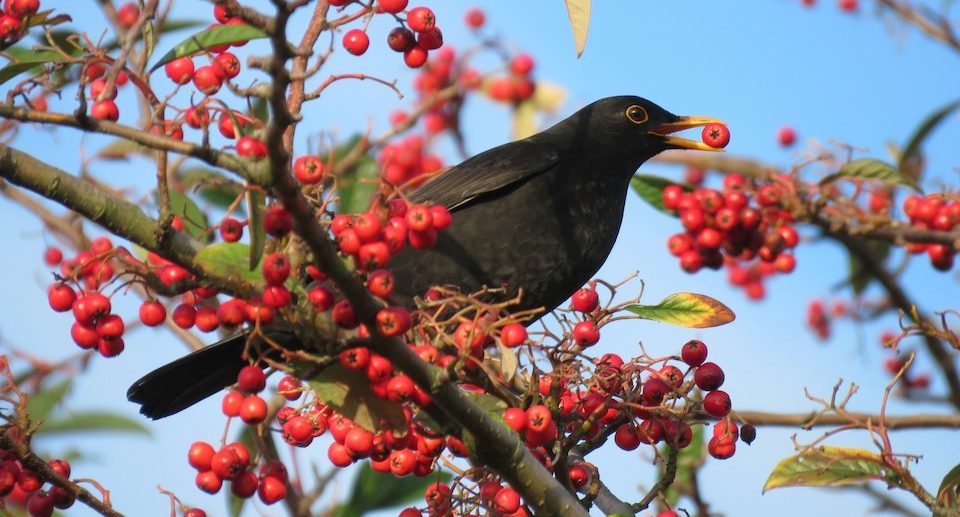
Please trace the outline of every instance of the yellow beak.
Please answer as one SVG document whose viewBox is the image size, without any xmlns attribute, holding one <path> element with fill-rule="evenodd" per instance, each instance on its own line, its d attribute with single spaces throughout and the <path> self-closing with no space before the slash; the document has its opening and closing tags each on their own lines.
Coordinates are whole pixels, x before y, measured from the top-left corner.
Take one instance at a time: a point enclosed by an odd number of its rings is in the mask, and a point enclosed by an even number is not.
<svg viewBox="0 0 960 517">
<path fill-rule="evenodd" d="M 724 124 L 721 120 L 709 117 L 693 116 L 681 116 L 675 121 L 655 127 L 649 132 L 662 138 L 665 145 L 670 149 L 686 149 L 719 152 L 723 152 L 723 149 L 712 147 L 700 141 L 693 140 L 674 136 L 669 136 L 673 133 L 696 127 L 701 127 L 713 123 Z"/>
</svg>

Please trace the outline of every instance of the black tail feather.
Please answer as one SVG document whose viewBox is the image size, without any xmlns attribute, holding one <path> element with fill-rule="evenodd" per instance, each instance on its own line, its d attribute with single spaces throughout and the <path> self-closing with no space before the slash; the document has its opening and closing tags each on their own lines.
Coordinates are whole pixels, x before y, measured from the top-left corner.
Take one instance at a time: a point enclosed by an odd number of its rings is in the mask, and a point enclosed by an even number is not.
<svg viewBox="0 0 960 517">
<path fill-rule="evenodd" d="M 242 356 L 247 339 L 247 333 L 239 333 L 224 340 L 196 351 L 151 372 L 134 383 L 127 392 L 128 400 L 141 404 L 141 413 L 149 418 L 158 419 L 177 413 L 216 393 L 225 387 L 236 382 L 237 374 L 248 363 Z"/>
</svg>

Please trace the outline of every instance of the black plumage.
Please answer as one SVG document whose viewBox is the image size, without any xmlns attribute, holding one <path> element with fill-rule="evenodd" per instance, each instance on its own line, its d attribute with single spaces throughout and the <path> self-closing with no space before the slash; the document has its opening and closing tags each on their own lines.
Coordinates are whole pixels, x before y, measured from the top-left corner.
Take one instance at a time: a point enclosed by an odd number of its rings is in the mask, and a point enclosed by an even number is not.
<svg viewBox="0 0 960 517">
<path fill-rule="evenodd" d="M 468 293 L 487 287 L 506 287 L 504 297 L 512 297 L 522 287 L 521 309 L 553 310 L 594 275 L 608 256 L 619 231 L 630 179 L 641 163 L 662 151 L 670 148 L 713 150 L 701 143 L 668 135 L 676 131 L 718 121 L 708 118 L 675 116 L 643 98 L 622 95 L 598 100 L 548 129 L 529 138 L 501 145 L 468 159 L 408 195 L 412 202 L 444 205 L 453 213 L 453 224 L 440 234 L 433 248 L 426 250 L 405 249 L 388 264 L 396 279 L 395 298 L 406 304 L 433 285 L 453 285 Z M 237 372 L 246 363 L 240 358 L 247 338 L 239 334 L 159 368 L 136 382 L 127 393 L 130 400 L 142 404 L 141 413 L 158 419 L 177 412 L 235 382 Z"/>
</svg>

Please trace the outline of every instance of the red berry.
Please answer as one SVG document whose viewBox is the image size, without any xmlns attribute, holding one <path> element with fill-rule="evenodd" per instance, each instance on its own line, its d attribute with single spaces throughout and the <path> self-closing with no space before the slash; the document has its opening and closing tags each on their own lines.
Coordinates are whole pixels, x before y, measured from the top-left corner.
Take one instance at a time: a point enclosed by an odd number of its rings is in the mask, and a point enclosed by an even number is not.
<svg viewBox="0 0 960 517">
<path fill-rule="evenodd" d="M 237 242 L 242 238 L 244 225 L 243 223 L 231 217 L 225 217 L 221 222 L 219 226 L 219 233 L 222 239 L 226 242 Z"/>
<path fill-rule="evenodd" d="M 640 445 L 641 441 L 640 437 L 635 427 L 632 424 L 628 423 L 620 426 L 615 433 L 614 439 L 616 444 L 621 450 L 630 451 L 635 450 Z"/>
<path fill-rule="evenodd" d="M 222 479 L 229 480 L 236 478 L 242 471 L 241 461 L 237 454 L 232 450 L 228 448 L 224 448 L 214 453 L 211 459 L 211 466 L 210 470 L 215 474 Z"/>
<path fill-rule="evenodd" d="M 426 50 L 436 50 L 443 46 L 443 38 L 441 30 L 437 27 L 430 29 L 430 30 L 418 33 L 417 40 L 417 46 Z M 438 130 L 433 133 L 439 132 Z"/>
<path fill-rule="evenodd" d="M 419 68 L 426 63 L 428 56 L 428 51 L 418 46 L 415 46 L 404 52 L 404 61 L 407 66 L 411 68 Z"/>
<path fill-rule="evenodd" d="M 526 328 L 521 323 L 513 323 L 505 326 L 500 330 L 500 338 L 503 345 L 509 348 L 513 348 L 521 345 L 526 341 L 528 336 Z"/>
<path fill-rule="evenodd" d="M 265 388 L 266 382 L 266 376 L 260 367 L 248 365 L 242 368 L 239 373 L 237 379 L 238 388 L 243 391 L 250 393 L 256 393 L 261 391 Z"/>
<path fill-rule="evenodd" d="M 220 71 L 222 76 L 227 79 L 235 78 L 241 72 L 241 65 L 239 59 L 233 54 L 228 52 L 224 52 L 214 57 L 213 66 Z"/>
<path fill-rule="evenodd" d="M 124 28 L 131 28 L 138 20 L 141 13 L 139 6 L 133 2 L 127 2 L 120 7 L 117 11 L 117 21 L 120 26 Z"/>
<path fill-rule="evenodd" d="M 97 101 L 92 104 L 90 110 L 90 116 L 96 119 L 112 121 L 116 122 L 119 118 L 119 109 L 114 101 L 110 99 L 104 99 L 106 100 Z"/>
<path fill-rule="evenodd" d="M 721 368 L 713 362 L 708 362 L 700 365 L 694 373 L 694 378 L 695 382 L 700 389 L 706 391 L 712 391 L 718 389 L 724 383 L 724 374 Z"/>
<path fill-rule="evenodd" d="M 595 289 L 589 288 L 582 288 L 574 293 L 571 299 L 574 310 L 584 313 L 591 313 L 599 306 L 599 297 Z"/>
<path fill-rule="evenodd" d="M 304 184 L 315 184 L 320 182 L 323 178 L 325 172 L 325 168 L 323 162 L 318 157 L 310 155 L 300 156 L 294 163 L 293 172 L 297 180 Z"/>
<path fill-rule="evenodd" d="M 472 29 L 480 29 L 485 23 L 486 19 L 484 11 L 479 8 L 472 8 L 465 14 L 465 22 L 468 27 Z"/>
<path fill-rule="evenodd" d="M 700 366 L 706 359 L 708 350 L 706 346 L 702 341 L 696 340 L 690 340 L 681 348 L 681 357 L 684 362 L 690 366 Z"/>
<path fill-rule="evenodd" d="M 591 321 L 583 321 L 575 324 L 572 334 L 574 340 L 579 346 L 586 347 L 596 344 L 599 340 L 600 336 L 599 330 L 595 322 Z"/>
<path fill-rule="evenodd" d="M 406 8 L 408 4 L 408 0 L 379 0 L 378 4 L 381 10 L 386 13 L 395 14 L 402 12 Z"/>
<path fill-rule="evenodd" d="M 410 10 L 407 15 L 407 24 L 411 30 L 421 33 L 429 30 L 435 27 L 436 19 L 432 10 L 426 7 L 420 6 Z"/>
<path fill-rule="evenodd" d="M 54 283 L 48 289 L 48 302 L 51 308 L 57 312 L 66 312 L 71 310 L 77 298 L 75 291 L 68 285 L 61 283 Z"/>
<path fill-rule="evenodd" d="M 183 329 L 188 329 L 194 326 L 196 321 L 197 311 L 191 304 L 182 303 L 175 307 L 172 314 L 172 320 L 177 326 Z"/>
<path fill-rule="evenodd" d="M 194 85 L 199 91 L 206 95 L 212 95 L 218 92 L 222 85 L 223 78 L 221 77 L 219 68 L 212 65 L 204 65 L 194 71 L 192 78 Z"/>
<path fill-rule="evenodd" d="M 245 397 L 241 392 L 235 391 L 230 391 L 224 395 L 221 405 L 221 409 L 224 415 L 230 417 L 239 416 L 241 411 Z"/>
<path fill-rule="evenodd" d="M 196 484 L 199 489 L 210 494 L 215 494 L 222 488 L 223 480 L 213 472 L 209 470 L 198 473 L 195 479 Z"/>
<path fill-rule="evenodd" d="M 236 140 L 236 150 L 238 155 L 247 158 L 254 160 L 258 160 L 264 158 L 267 153 L 266 145 L 260 140 L 251 136 L 242 136 Z"/>
<path fill-rule="evenodd" d="M 507 487 L 500 489 L 497 493 L 494 500 L 494 508 L 501 513 L 511 514 L 519 510 L 521 502 L 520 500 L 520 496 L 514 489 Z"/>
<path fill-rule="evenodd" d="M 268 285 L 281 285 L 286 281 L 290 274 L 291 268 L 291 264 L 288 257 L 283 252 L 273 252 L 267 256 L 262 267 L 262 274 Z"/>
<path fill-rule="evenodd" d="M 364 54 L 367 50 L 369 46 L 369 37 L 362 29 L 350 29 L 344 36 L 342 42 L 345 49 L 350 53 L 358 56 Z"/>
<path fill-rule="evenodd" d="M 736 448 L 736 444 L 732 437 L 715 436 L 708 442 L 708 451 L 710 455 L 717 459 L 728 459 L 734 455 Z"/>
<path fill-rule="evenodd" d="M 730 138 L 730 134 L 729 130 L 725 125 L 717 123 L 712 123 L 706 125 L 702 131 L 701 137 L 704 143 L 714 148 L 723 148 L 728 145 Z"/>
<path fill-rule="evenodd" d="M 382 336 L 391 337 L 401 335 L 411 328 L 412 324 L 412 319 L 410 313 L 407 309 L 400 307 L 387 307 L 379 311 L 376 316 L 378 330 Z"/>
<path fill-rule="evenodd" d="M 193 443 L 188 451 L 188 463 L 194 468 L 201 472 L 210 470 L 212 459 L 216 451 L 211 445 L 206 442 L 199 441 Z"/>
<path fill-rule="evenodd" d="M 548 429 L 553 422 L 553 418 L 549 409 L 543 404 L 530 406 L 526 412 L 528 417 L 527 426 L 528 429 L 536 433 L 542 432 Z"/>
<path fill-rule="evenodd" d="M 36 13 L 38 11 L 40 4 L 40 0 L 6 0 L 4 4 L 4 10 L 11 15 L 20 18 Z"/>
<path fill-rule="evenodd" d="M 295 377 L 288 375 L 282 378 L 278 383 L 277 388 L 277 392 L 287 400 L 293 401 L 299 399 L 302 394 L 302 383 Z"/>
<path fill-rule="evenodd" d="M 526 430 L 528 423 L 528 416 L 527 412 L 519 408 L 511 407 L 504 412 L 503 418 L 508 427 L 518 433 L 522 433 Z"/>
<path fill-rule="evenodd" d="M 263 503 L 269 505 L 273 504 L 283 499 L 286 495 L 286 486 L 284 481 L 274 476 L 267 476 L 260 480 L 258 491 L 258 496 Z"/>
<path fill-rule="evenodd" d="M 778 130 L 777 135 L 777 139 L 780 145 L 787 147 L 791 146 L 795 143 L 796 139 L 796 132 L 792 127 L 788 126 L 783 126 Z"/>
<path fill-rule="evenodd" d="M 706 394 L 703 400 L 703 408 L 706 413 L 716 418 L 722 418 L 728 415 L 732 407 L 729 395 L 725 392 L 721 390 L 715 390 Z"/>
<path fill-rule="evenodd" d="M 838 0 L 838 5 L 841 11 L 848 12 L 855 12 L 858 8 L 858 0 Z"/>
<path fill-rule="evenodd" d="M 528 54 L 519 54 L 511 60 L 510 65 L 511 72 L 518 75 L 528 75 L 532 70 L 534 66 L 534 59 Z"/>
<path fill-rule="evenodd" d="M 396 27 L 389 32 L 387 38 L 388 47 L 397 52 L 406 52 L 415 47 L 416 45 L 416 39 L 412 31 L 404 27 Z"/>
<path fill-rule="evenodd" d="M 265 401 L 260 397 L 256 395 L 250 395 L 243 399 L 240 409 L 240 417 L 246 424 L 258 424 L 266 419 L 268 409 Z"/>
<path fill-rule="evenodd" d="M 121 337 L 124 331 L 124 324 L 122 318 L 115 314 L 109 314 L 98 319 L 96 326 L 96 329 L 99 336 L 104 339 L 115 339 Z"/>
<path fill-rule="evenodd" d="M 291 214 L 281 206 L 272 206 L 265 211 L 264 216 L 264 229 L 271 236 L 279 238 L 284 236 L 292 230 L 293 226 L 293 220 Z"/>
<path fill-rule="evenodd" d="M 334 302 L 334 297 L 329 290 L 322 286 L 317 286 L 309 291 L 307 297 L 309 301 L 317 312 L 324 312 L 330 309 Z"/>
</svg>

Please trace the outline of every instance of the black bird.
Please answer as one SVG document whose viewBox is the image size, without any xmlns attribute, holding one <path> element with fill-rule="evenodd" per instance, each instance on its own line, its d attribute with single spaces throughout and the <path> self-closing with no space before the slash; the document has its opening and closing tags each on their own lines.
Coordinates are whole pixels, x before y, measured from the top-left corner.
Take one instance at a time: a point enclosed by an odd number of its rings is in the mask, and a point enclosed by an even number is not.
<svg viewBox="0 0 960 517">
<path fill-rule="evenodd" d="M 409 306 L 413 298 L 435 285 L 455 285 L 465 293 L 503 285 L 511 298 L 522 287 L 523 297 L 518 310 L 540 308 L 549 313 L 597 273 L 612 248 L 620 228 L 630 178 L 644 161 L 667 149 L 717 150 L 699 142 L 669 135 L 675 132 L 720 121 L 711 118 L 675 116 L 650 101 L 630 95 L 600 99 L 539 134 L 487 150 L 457 165 L 408 195 L 416 203 L 444 204 L 453 214 L 453 224 L 439 235 L 435 246 L 428 250 L 405 249 L 388 264 L 396 278 L 395 298 Z M 240 333 L 166 365 L 139 379 L 128 391 L 128 400 L 142 404 L 141 413 L 155 419 L 174 414 L 232 384 L 247 361 L 241 357 L 247 337 Z M 296 346 L 289 330 L 277 328 L 278 341 Z"/>
</svg>

